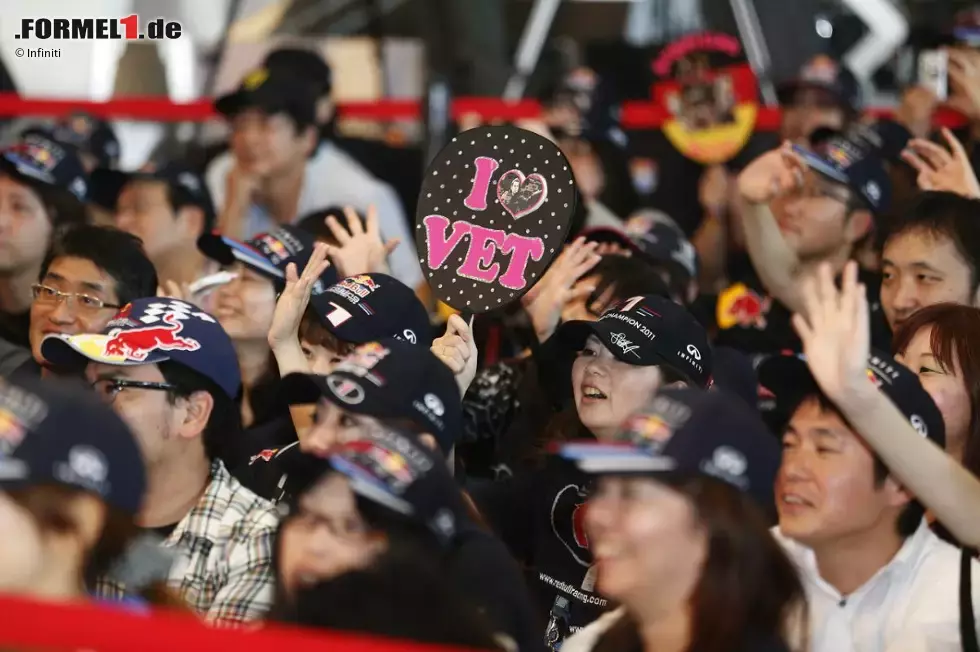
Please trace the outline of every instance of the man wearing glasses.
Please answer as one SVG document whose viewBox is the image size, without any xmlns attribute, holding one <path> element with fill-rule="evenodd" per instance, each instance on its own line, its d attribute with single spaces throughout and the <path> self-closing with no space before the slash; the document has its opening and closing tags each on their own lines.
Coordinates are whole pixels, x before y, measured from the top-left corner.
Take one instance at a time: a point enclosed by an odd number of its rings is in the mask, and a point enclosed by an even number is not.
<svg viewBox="0 0 980 652">
<path fill-rule="evenodd" d="M 800 297 L 801 281 L 826 262 L 838 273 L 874 230 L 874 222 L 890 209 L 892 190 L 886 161 L 904 148 L 909 133 L 895 123 L 880 123 L 872 127 L 858 124 L 846 133 L 832 137 L 815 151 L 787 143 L 755 160 L 739 176 L 738 187 L 744 206 L 742 224 L 752 268 L 745 277 L 719 293 L 716 315 L 719 332 L 716 344 L 733 347 L 749 354 L 769 354 L 785 350 L 800 351 L 800 344 L 789 322 L 792 312 L 806 313 Z M 889 350 L 889 332 L 878 302 L 879 274 L 863 270 L 860 281 L 866 284 L 872 308 L 872 336 L 878 349 Z"/>
<path fill-rule="evenodd" d="M 43 338 L 52 334 L 100 333 L 112 317 L 122 306 L 140 297 L 153 296 L 157 291 L 157 275 L 138 238 L 114 228 L 83 225 L 72 228 L 56 239 L 42 263 L 38 282 L 32 286 L 29 338 L 33 360 L 18 368 L 12 375 L 60 375 L 63 371 L 45 359 L 40 351 Z"/>
<path fill-rule="evenodd" d="M 213 622 L 238 623 L 261 618 L 271 605 L 273 594 L 272 548 L 278 517 L 274 507 L 233 479 L 221 459 L 240 434 L 239 411 L 235 401 L 242 389 L 237 356 L 231 340 L 215 318 L 191 304 L 170 298 L 152 297 L 132 301 L 107 322 L 101 332 L 71 335 L 53 334 L 45 337 L 41 348 L 44 358 L 60 368 L 83 371 L 94 389 L 124 420 L 135 435 L 147 466 L 148 490 L 137 522 L 144 528 L 155 531 L 178 556 L 167 576 L 169 584 L 197 614 Z M 102 597 L 119 598 L 127 587 L 102 580 L 97 589 Z"/>
</svg>

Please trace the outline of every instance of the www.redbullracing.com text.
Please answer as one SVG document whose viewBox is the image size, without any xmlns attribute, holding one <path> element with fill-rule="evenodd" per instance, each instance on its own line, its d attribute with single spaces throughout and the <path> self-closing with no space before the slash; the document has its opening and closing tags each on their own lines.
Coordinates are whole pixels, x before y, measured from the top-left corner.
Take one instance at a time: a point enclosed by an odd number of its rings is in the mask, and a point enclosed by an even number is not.
<svg viewBox="0 0 980 652">
<path fill-rule="evenodd" d="M 148 21 L 142 26 L 138 16 L 134 14 L 120 18 L 25 18 L 21 20 L 20 31 L 14 35 L 15 39 L 66 40 L 163 40 L 180 38 L 183 29 L 179 22 L 158 18 Z"/>
</svg>

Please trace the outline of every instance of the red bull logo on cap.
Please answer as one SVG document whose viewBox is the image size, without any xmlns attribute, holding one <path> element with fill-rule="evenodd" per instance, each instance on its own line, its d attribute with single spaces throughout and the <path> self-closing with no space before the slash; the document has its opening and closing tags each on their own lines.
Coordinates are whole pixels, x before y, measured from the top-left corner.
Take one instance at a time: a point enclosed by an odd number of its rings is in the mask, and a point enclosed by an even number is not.
<svg viewBox="0 0 980 652">
<path fill-rule="evenodd" d="M 868 377 L 875 386 L 879 388 L 882 386 L 882 380 L 874 370 L 869 367 L 866 371 Z"/>
<path fill-rule="evenodd" d="M 350 281 L 351 280 L 358 284 L 363 286 L 370 291 L 374 291 L 378 289 L 379 285 L 368 275 L 359 275 L 357 276 L 351 277 Z"/>
<path fill-rule="evenodd" d="M 735 326 L 748 327 L 764 330 L 767 325 L 766 317 L 771 308 L 771 297 L 762 297 L 742 283 L 736 283 L 725 290 L 719 295 L 716 314 L 716 318 L 720 328 L 727 329 Z"/>
<path fill-rule="evenodd" d="M 631 438 L 657 442 L 664 442 L 670 439 L 673 434 L 671 426 L 658 415 L 654 414 L 650 415 L 641 415 L 631 418 L 628 423 L 626 429 Z"/>
<path fill-rule="evenodd" d="M 177 335 L 183 330 L 183 325 L 176 314 L 171 313 L 163 316 L 164 325 L 139 327 L 127 329 L 115 329 L 110 332 L 103 348 L 103 355 L 110 358 L 114 357 L 136 362 L 144 362 L 153 351 L 195 351 L 201 348 L 197 340 Z"/>
</svg>

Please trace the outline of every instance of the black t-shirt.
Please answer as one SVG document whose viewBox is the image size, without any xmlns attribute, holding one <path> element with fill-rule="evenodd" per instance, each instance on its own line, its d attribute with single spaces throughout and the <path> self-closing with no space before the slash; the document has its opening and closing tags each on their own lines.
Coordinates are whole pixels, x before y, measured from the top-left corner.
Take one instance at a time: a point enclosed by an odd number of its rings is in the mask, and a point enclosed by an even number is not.
<svg viewBox="0 0 980 652">
<path fill-rule="evenodd" d="M 546 624 L 539 635 L 554 645 L 593 621 L 609 608 L 608 600 L 594 592 L 594 574 L 588 540 L 583 529 L 584 506 L 587 500 L 591 480 L 572 465 L 560 459 L 547 459 L 544 469 L 500 482 L 469 486 L 470 493 L 480 510 L 516 558 L 525 564 L 530 574 L 529 583 L 539 618 Z"/>
<path fill-rule="evenodd" d="M 777 300 L 769 296 L 754 270 L 749 270 L 743 277 L 718 294 L 715 306 L 716 345 L 730 347 L 751 355 L 777 353 L 781 351 L 801 351 L 801 343 L 791 324 L 791 312 Z M 880 274 L 861 270 L 859 274 L 859 281 L 867 286 L 867 295 L 870 306 L 871 339 L 873 348 L 890 351 L 891 334 L 880 305 Z"/>
<path fill-rule="evenodd" d="M 483 612 L 495 629 L 513 638 L 521 651 L 532 651 L 542 649 L 540 633 L 531 599 L 520 568 L 503 543 L 496 537 L 471 523 L 462 526 L 455 546 L 448 558 L 448 572 L 456 588 Z"/>
</svg>

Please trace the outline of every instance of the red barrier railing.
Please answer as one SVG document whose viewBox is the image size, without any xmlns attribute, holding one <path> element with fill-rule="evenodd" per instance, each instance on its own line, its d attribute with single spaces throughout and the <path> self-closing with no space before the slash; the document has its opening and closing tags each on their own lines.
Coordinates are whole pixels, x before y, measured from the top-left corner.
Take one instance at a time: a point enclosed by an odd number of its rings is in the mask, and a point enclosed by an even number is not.
<svg viewBox="0 0 980 652">
<path fill-rule="evenodd" d="M 106 102 L 58 99 L 23 98 L 11 93 L 0 93 L 0 117 L 33 116 L 59 117 L 77 111 L 84 111 L 104 118 L 164 122 L 203 122 L 217 117 L 209 98 L 186 103 L 176 103 L 166 98 L 152 97 L 119 97 Z M 533 100 L 508 102 L 499 98 L 461 97 L 452 102 L 451 114 L 454 119 L 469 114 L 475 114 L 485 119 L 513 120 L 534 118 L 540 115 L 541 105 Z M 356 102 L 339 104 L 337 110 L 340 117 L 382 121 L 401 120 L 419 120 L 422 115 L 422 105 L 416 100 L 382 99 L 370 102 Z M 651 101 L 630 101 L 622 105 L 621 122 L 626 129 L 659 128 L 669 117 L 669 112 L 663 107 Z M 780 119 L 780 109 L 760 108 L 757 122 L 759 130 L 772 130 L 778 127 Z M 966 123 L 963 115 L 948 109 L 940 109 L 935 115 L 935 123 L 940 126 L 957 127 Z M 888 108 L 869 108 L 866 112 L 877 117 L 892 116 L 892 110 Z"/>
<path fill-rule="evenodd" d="M 322 652 L 327 649 L 345 652 L 449 652 L 455 648 L 414 643 L 335 632 L 320 632 L 280 626 L 270 626 L 252 630 L 236 630 L 207 627 L 189 615 L 167 612 L 156 612 L 151 615 L 134 614 L 115 607 L 94 606 L 86 604 L 51 604 L 0 597 L 0 649 L 33 649 L 106 652 L 173 652 L 177 650 L 195 650 L 249 652 L 267 652 L 278 650 L 293 652 Z"/>
</svg>

